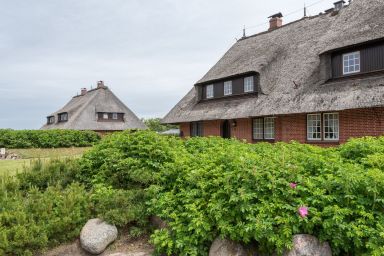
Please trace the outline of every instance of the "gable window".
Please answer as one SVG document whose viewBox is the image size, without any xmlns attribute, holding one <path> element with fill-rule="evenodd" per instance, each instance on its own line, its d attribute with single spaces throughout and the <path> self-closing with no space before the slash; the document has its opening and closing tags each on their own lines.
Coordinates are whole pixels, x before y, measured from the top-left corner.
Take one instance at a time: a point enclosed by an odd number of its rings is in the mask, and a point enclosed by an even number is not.
<svg viewBox="0 0 384 256">
<path fill-rule="evenodd" d="M 112 113 L 112 119 L 117 120 L 118 118 L 118 114 L 116 113 Z"/>
<path fill-rule="evenodd" d="M 47 124 L 53 124 L 55 121 L 55 117 L 54 116 L 50 116 L 48 117 L 47 118 Z"/>
<path fill-rule="evenodd" d="M 63 122 L 68 121 L 68 113 L 62 113 L 58 114 L 58 122 Z"/>
<path fill-rule="evenodd" d="M 232 93 L 232 81 L 228 81 L 224 82 L 224 93 L 225 97 L 227 95 L 231 95 Z"/>
<path fill-rule="evenodd" d="M 308 114 L 307 117 L 307 139 L 310 140 L 321 140 L 321 114 Z"/>
<path fill-rule="evenodd" d="M 348 53 L 343 55 L 343 74 L 350 74 L 360 72 L 360 51 L 356 51 L 358 52 Z"/>
<path fill-rule="evenodd" d="M 325 113 L 324 116 L 324 140 L 338 140 L 339 138 L 339 118 L 338 113 Z"/>
<path fill-rule="evenodd" d="M 275 119 L 272 117 L 265 117 L 263 118 L 257 118 L 253 119 L 253 139 L 258 140 L 271 140 L 275 139 Z"/>
<path fill-rule="evenodd" d="M 254 90 L 254 78 L 255 77 L 252 76 L 244 78 L 244 92 L 253 92 Z"/>
<path fill-rule="evenodd" d="M 203 122 L 191 122 L 190 127 L 190 133 L 191 137 L 202 136 L 203 136 Z"/>
<path fill-rule="evenodd" d="M 214 96 L 214 88 L 212 83 L 211 85 L 207 85 L 206 88 L 206 97 L 207 99 L 215 97 Z"/>
<path fill-rule="evenodd" d="M 339 140 L 339 113 L 326 113 L 322 114 L 307 114 L 307 140 L 314 140 L 321 141 L 319 140 L 330 141 L 335 141 Z"/>
</svg>

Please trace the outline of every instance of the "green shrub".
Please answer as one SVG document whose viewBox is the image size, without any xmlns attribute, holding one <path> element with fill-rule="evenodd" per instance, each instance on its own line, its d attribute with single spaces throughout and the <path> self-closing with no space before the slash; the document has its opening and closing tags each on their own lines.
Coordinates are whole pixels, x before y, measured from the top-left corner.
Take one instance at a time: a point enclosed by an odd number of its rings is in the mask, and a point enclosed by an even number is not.
<svg viewBox="0 0 384 256">
<path fill-rule="evenodd" d="M 73 239 L 78 236 L 82 226 L 91 215 L 89 194 L 85 191 L 83 186 L 73 183 L 64 190 L 59 186 L 49 187 L 43 192 L 35 188 L 31 188 L 25 197 L 22 193 L 2 193 L 0 197 L 0 250 L 3 254 L 16 255 L 32 255 L 35 251 Z"/>
<path fill-rule="evenodd" d="M 48 148 L 71 147 L 80 147 L 91 146 L 100 140 L 100 136 L 96 132 L 92 131 L 63 130 L 22 130 L 0 129 L 0 147 L 11 148 Z"/>
<path fill-rule="evenodd" d="M 355 141 L 346 144 L 340 150 L 326 149 L 293 143 L 262 144 L 251 145 L 232 140 L 226 140 L 215 138 L 193 138 L 184 143 L 187 152 L 180 156 L 175 165 L 169 166 L 166 171 L 161 173 L 164 180 L 163 186 L 154 185 L 150 189 L 152 197 L 150 208 L 151 212 L 168 221 L 170 229 L 156 231 L 152 237 L 158 253 L 185 255 L 206 255 L 211 241 L 219 235 L 241 242 L 258 242 L 261 250 L 268 253 L 275 251 L 281 253 L 292 246 L 292 235 L 299 233 L 313 234 L 323 240 L 329 241 L 335 254 L 373 255 L 383 249 L 384 187 L 384 174 L 382 170 L 358 164 L 363 159 L 371 159 L 374 153 L 383 149 L 364 150 L 364 154 L 347 154 L 347 148 L 353 149 Z M 298 209 L 302 206 L 308 207 L 309 215 L 303 218 L 298 215 Z M 297 188 L 290 187 L 291 183 L 297 183 Z"/>
</svg>

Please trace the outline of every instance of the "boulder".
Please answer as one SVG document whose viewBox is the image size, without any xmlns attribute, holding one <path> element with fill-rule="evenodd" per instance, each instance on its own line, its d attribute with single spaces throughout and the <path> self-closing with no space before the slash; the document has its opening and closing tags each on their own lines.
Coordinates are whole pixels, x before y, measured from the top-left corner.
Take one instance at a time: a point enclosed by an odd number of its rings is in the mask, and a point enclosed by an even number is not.
<svg viewBox="0 0 384 256">
<path fill-rule="evenodd" d="M 213 242 L 210 248 L 209 255 L 210 256 L 246 256 L 248 255 L 247 251 L 243 245 L 227 239 L 216 238 Z"/>
<path fill-rule="evenodd" d="M 103 252 L 109 244 L 116 240 L 118 233 L 117 229 L 114 225 L 110 225 L 100 219 L 96 218 L 94 219 L 90 219 L 81 230 L 80 239 L 81 247 L 86 251 L 92 254 L 99 254 Z"/>
<path fill-rule="evenodd" d="M 298 234 L 300 235 L 295 235 L 293 238 L 293 248 L 289 252 L 285 252 L 283 256 L 332 256 L 332 253 L 331 248 L 327 242 L 322 243 L 315 237 L 311 235 L 303 234 Z"/>
</svg>

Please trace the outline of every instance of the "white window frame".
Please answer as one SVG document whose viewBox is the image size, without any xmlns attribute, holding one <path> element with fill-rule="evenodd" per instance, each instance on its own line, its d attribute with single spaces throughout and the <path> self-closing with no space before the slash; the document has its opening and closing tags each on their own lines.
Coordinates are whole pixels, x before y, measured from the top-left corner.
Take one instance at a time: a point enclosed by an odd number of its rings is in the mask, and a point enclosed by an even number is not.
<svg viewBox="0 0 384 256">
<path fill-rule="evenodd" d="M 250 77 L 245 77 L 244 80 L 244 92 L 246 93 L 250 92 L 254 92 L 254 77 L 252 76 L 248 76 Z"/>
<path fill-rule="evenodd" d="M 310 141 L 321 141 L 322 139 L 322 115 L 321 113 L 317 113 L 315 114 L 307 114 L 307 125 L 306 123 L 307 129 L 307 140 Z M 320 133 L 320 138 L 315 138 L 309 137 L 309 135 L 314 133 L 313 130 L 313 129 L 317 128 L 320 127 L 320 130 L 319 135 Z M 309 121 L 310 117 L 314 117 L 312 116 L 320 117 L 315 119 L 317 120 L 310 120 L 313 121 L 320 121 L 320 125 L 313 126 L 312 123 L 309 126 Z M 311 131 L 310 133 L 310 128 L 312 128 Z M 316 130 L 316 134 L 318 133 Z"/>
<path fill-rule="evenodd" d="M 232 95 L 232 81 L 227 81 L 225 82 L 224 83 L 224 96 Z"/>
<path fill-rule="evenodd" d="M 361 56 L 360 51 L 357 51 L 348 53 L 342 55 L 343 71 L 343 75 L 358 73 L 361 71 Z M 351 59 L 353 62 L 353 64 L 351 66 L 350 63 Z M 356 59 L 356 54 L 359 57 L 357 58 Z M 353 66 L 353 71 L 352 69 Z M 347 72 L 346 70 L 347 68 Z"/>
<path fill-rule="evenodd" d="M 322 125 L 323 133 L 323 137 L 324 141 L 339 141 L 340 134 L 339 131 L 340 130 L 339 125 L 339 113 L 335 112 L 331 113 L 323 113 L 323 127 Z M 334 130 L 332 133 L 336 135 L 336 137 L 332 138 L 326 138 L 326 134 L 328 133 L 330 134 L 331 132 L 326 132 L 326 128 L 333 128 Z M 336 116 L 337 118 L 328 120 L 328 126 L 326 126 L 326 116 Z M 332 126 L 329 125 L 330 120 L 332 120 Z"/>
<path fill-rule="evenodd" d="M 275 138 L 275 117 L 261 117 L 257 118 L 253 118 L 252 123 L 253 127 L 252 132 L 252 136 L 253 140 L 274 140 Z"/>
<path fill-rule="evenodd" d="M 209 84 L 211 85 L 207 85 L 206 88 L 206 98 L 209 99 L 214 97 L 214 88 L 213 84 Z"/>
<path fill-rule="evenodd" d="M 103 113 L 103 119 L 108 119 L 108 113 Z"/>
<path fill-rule="evenodd" d="M 114 112 L 113 114 L 112 112 L 112 118 L 113 120 L 117 120 L 118 118 L 118 113 Z"/>
</svg>

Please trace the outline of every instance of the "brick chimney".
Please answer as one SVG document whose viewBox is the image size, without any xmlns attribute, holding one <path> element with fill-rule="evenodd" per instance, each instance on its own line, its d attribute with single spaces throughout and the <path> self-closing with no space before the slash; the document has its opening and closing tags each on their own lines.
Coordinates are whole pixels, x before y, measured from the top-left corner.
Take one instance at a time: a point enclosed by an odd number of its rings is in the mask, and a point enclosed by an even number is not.
<svg viewBox="0 0 384 256">
<path fill-rule="evenodd" d="M 87 89 L 85 88 L 81 88 L 81 94 L 82 96 L 86 94 L 87 93 Z"/>
<path fill-rule="evenodd" d="M 283 22 L 282 18 L 283 16 L 281 12 L 276 14 L 275 14 L 267 18 L 270 18 L 269 24 L 270 23 L 269 31 L 275 30 L 276 29 L 282 26 Z"/>
<path fill-rule="evenodd" d="M 103 81 L 98 81 L 97 84 L 97 88 L 104 88 L 105 86 Z"/>
</svg>

